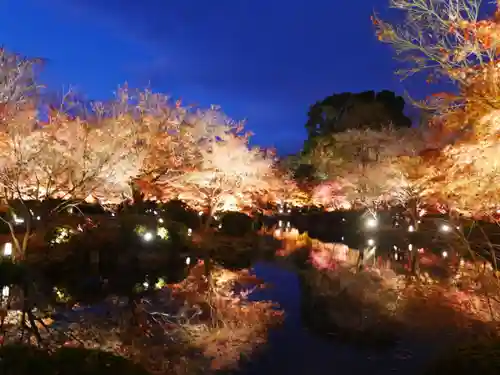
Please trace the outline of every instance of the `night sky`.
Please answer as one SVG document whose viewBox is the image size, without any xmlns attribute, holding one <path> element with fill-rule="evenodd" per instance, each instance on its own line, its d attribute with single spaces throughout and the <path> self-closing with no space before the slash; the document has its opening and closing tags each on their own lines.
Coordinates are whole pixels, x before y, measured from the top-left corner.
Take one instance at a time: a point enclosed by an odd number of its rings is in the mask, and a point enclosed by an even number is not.
<svg viewBox="0 0 500 375">
<path fill-rule="evenodd" d="M 108 99 L 118 84 L 128 81 L 131 86 L 142 87 L 149 85 L 154 89 L 183 99 L 184 104 L 192 103 L 204 106 L 217 103 L 234 119 L 248 119 L 248 127 L 256 133 L 253 142 L 266 146 L 276 146 L 281 154 L 298 151 L 305 136 L 304 125 L 309 104 L 335 92 L 390 89 L 402 94 L 404 88 L 419 96 L 425 89 L 423 85 L 407 82 L 403 86 L 393 74 L 396 65 L 390 47 L 380 44 L 374 35 L 370 19 L 373 9 L 387 14 L 388 0 L 182 0 L 3 0 L 1 8 L 3 17 L 0 26 L 1 43 L 7 48 L 25 55 L 46 58 L 48 62 L 42 77 L 43 83 L 55 90 L 61 90 L 71 84 L 92 99 Z"/>
</svg>

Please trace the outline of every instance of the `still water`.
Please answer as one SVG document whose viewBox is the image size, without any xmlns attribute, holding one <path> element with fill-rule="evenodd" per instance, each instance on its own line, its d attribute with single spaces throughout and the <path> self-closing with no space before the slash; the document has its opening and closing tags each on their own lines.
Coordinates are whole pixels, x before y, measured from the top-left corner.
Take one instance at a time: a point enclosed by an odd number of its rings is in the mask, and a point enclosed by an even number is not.
<svg viewBox="0 0 500 375">
<path fill-rule="evenodd" d="M 309 331 L 303 324 L 301 314 L 301 291 L 298 274 L 275 263 L 259 263 L 254 266 L 255 275 L 272 285 L 268 288 L 260 290 L 253 294 L 253 299 L 270 300 L 277 302 L 285 310 L 286 316 L 283 325 L 270 332 L 269 342 L 251 361 L 244 366 L 239 374 L 254 375 L 275 374 L 279 373 L 290 375 L 321 375 L 325 374 L 350 375 L 384 375 L 392 373 L 397 374 L 403 373 L 409 375 L 421 373 L 425 361 L 432 353 L 417 343 L 411 342 L 401 342 L 397 347 L 383 351 L 378 351 L 357 347 L 320 336 Z"/>
</svg>

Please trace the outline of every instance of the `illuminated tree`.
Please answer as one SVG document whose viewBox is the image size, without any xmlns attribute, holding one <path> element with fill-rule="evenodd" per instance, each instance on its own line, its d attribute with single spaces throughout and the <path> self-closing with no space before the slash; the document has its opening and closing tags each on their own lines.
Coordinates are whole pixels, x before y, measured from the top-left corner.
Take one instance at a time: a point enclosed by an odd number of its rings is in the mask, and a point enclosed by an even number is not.
<svg viewBox="0 0 500 375">
<path fill-rule="evenodd" d="M 35 217 L 28 201 L 46 201 L 50 199 L 61 199 L 64 203 L 60 207 L 88 199 L 96 199 L 103 204 L 116 204 L 131 196 L 130 180 L 139 173 L 144 154 L 133 125 L 124 118 L 110 119 L 92 126 L 78 119 L 69 119 L 63 114 L 51 117 L 48 123 L 42 125 L 37 119 L 37 111 L 27 106 L 20 109 L 11 107 L 9 103 L 5 108 L 0 125 L 0 199 L 5 207 L 13 214 L 13 221 L 8 218 L 1 218 L 11 231 L 16 257 L 22 258 L 26 251 Z M 20 241 L 15 232 L 16 217 L 23 222 L 26 230 Z M 37 224 L 47 225 L 47 217 Z"/>
<path fill-rule="evenodd" d="M 0 105 L 5 105 L 8 103 L 26 103 L 38 93 L 39 86 L 35 83 L 36 75 L 36 66 L 41 64 L 41 59 L 30 59 L 24 58 L 16 54 L 11 53 L 3 48 L 0 48 Z"/>
<path fill-rule="evenodd" d="M 439 122 L 449 128 L 458 131 L 468 128 L 467 136 L 482 134 L 478 121 L 493 109 L 500 109 L 500 102 L 498 97 L 499 75 L 497 59 L 499 54 L 500 28 L 498 11 L 492 19 L 480 20 L 480 0 L 449 0 L 439 1 L 417 0 L 391 0 L 390 5 L 405 13 L 405 22 L 399 25 L 394 25 L 374 17 L 374 22 L 379 40 L 394 47 L 398 59 L 402 60 L 404 67 L 396 73 L 404 78 L 420 73 L 425 73 L 429 82 L 449 81 L 458 87 L 454 93 L 440 93 L 435 95 L 425 104 L 435 110 L 440 116 Z"/>
<path fill-rule="evenodd" d="M 274 174 L 273 167 L 274 161 L 259 149 L 248 147 L 248 136 L 240 136 L 229 129 L 224 135 L 211 138 L 199 144 L 200 161 L 194 170 L 186 172 L 176 183 L 177 187 L 184 192 L 181 198 L 205 208 L 210 216 L 219 211 L 229 209 L 225 206 L 229 200 L 240 202 L 251 201 L 256 192 L 266 193 L 270 188 Z"/>
<path fill-rule="evenodd" d="M 438 175 L 433 177 L 433 195 L 446 202 L 451 209 L 470 214 L 487 212 L 496 209 L 498 198 L 497 183 L 498 117 L 500 113 L 498 49 L 500 45 L 500 29 L 498 5 L 494 18 L 479 20 L 480 1 L 464 0 L 429 1 L 417 0 L 392 0 L 390 5 L 405 12 L 407 22 L 403 25 L 392 25 L 377 18 L 374 19 L 379 39 L 393 46 L 406 65 L 399 73 L 404 77 L 425 71 L 433 80 L 446 78 L 457 86 L 456 94 L 440 93 L 433 96 L 427 103 L 437 111 L 433 123 L 439 127 L 450 143 L 441 145 Z"/>
<path fill-rule="evenodd" d="M 330 138 L 322 140 L 321 144 L 313 151 L 311 161 L 318 171 L 323 174 L 325 180 L 329 181 L 341 186 L 341 189 L 335 188 L 334 199 L 349 202 L 365 207 L 374 207 L 390 200 L 390 195 L 395 183 L 396 174 L 393 168 L 392 162 L 395 157 L 409 154 L 410 150 L 414 146 L 410 141 L 414 131 L 410 129 L 400 129 L 386 128 L 381 131 L 367 129 L 361 130 L 350 130 L 335 134 Z"/>
</svg>

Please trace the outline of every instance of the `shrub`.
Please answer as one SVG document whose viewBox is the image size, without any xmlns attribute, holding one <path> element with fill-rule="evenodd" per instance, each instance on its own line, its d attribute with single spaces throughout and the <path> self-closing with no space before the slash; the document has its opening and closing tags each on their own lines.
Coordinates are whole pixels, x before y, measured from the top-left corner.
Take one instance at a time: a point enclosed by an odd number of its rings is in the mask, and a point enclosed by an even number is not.
<svg viewBox="0 0 500 375">
<path fill-rule="evenodd" d="M 252 218 L 247 215 L 243 213 L 237 212 L 228 212 L 223 215 L 221 222 L 222 226 L 220 231 L 225 234 L 230 236 L 241 237 L 253 232 L 254 228 L 254 223 Z"/>
<path fill-rule="evenodd" d="M 195 229 L 199 227 L 200 221 L 197 212 L 192 209 L 188 206 L 181 200 L 171 200 L 165 204 L 163 208 L 164 209 L 166 218 L 171 221 L 180 223 L 184 224 L 188 228 L 193 228 Z"/>
<path fill-rule="evenodd" d="M 103 351 L 72 348 L 62 348 L 49 355 L 47 351 L 31 346 L 11 345 L 0 348 L 0 373 L 4 375 L 30 375 L 34 374 L 43 375 L 109 375 L 113 374 L 130 375 L 146 375 L 149 373 L 141 367 L 124 358 Z"/>
<path fill-rule="evenodd" d="M 425 375 L 451 374 L 458 375 L 475 373 L 483 375 L 495 375 L 500 373 L 500 338 L 495 338 L 461 345 L 451 349 L 438 357 L 429 367 L 425 373 Z"/>
</svg>

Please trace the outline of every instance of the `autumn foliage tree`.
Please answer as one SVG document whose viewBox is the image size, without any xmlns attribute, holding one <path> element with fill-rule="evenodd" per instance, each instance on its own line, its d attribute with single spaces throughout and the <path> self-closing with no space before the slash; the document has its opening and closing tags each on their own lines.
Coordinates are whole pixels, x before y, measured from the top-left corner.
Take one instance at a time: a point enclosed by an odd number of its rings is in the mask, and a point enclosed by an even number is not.
<svg viewBox="0 0 500 375">
<path fill-rule="evenodd" d="M 456 86 L 453 92 L 435 94 L 424 104 L 434 110 L 435 116 L 432 123 L 441 128 L 441 133 L 449 142 L 440 146 L 440 155 L 434 161 L 439 172 L 432 180 L 435 198 L 446 202 L 451 209 L 467 214 L 487 213 L 497 208 L 497 168 L 496 157 L 498 149 L 498 115 L 500 110 L 498 57 L 499 53 L 500 31 L 498 4 L 496 13 L 491 18 L 481 19 L 481 2 L 473 0 L 424 1 L 420 0 L 391 0 L 391 6 L 403 12 L 406 18 L 405 23 L 397 25 L 386 22 L 377 17 L 373 19 L 380 40 L 394 47 L 398 58 L 403 59 L 403 69 L 398 72 L 403 78 L 424 72 L 429 82 L 446 80 Z"/>
<path fill-rule="evenodd" d="M 223 135 L 206 139 L 199 145 L 199 162 L 192 170 L 184 173 L 177 183 L 179 189 L 183 190 L 183 197 L 189 201 L 198 202 L 199 206 L 206 210 L 210 218 L 217 212 L 229 209 L 228 202 L 241 205 L 253 201 L 255 194 L 260 192 L 264 194 L 272 188 L 272 183 L 275 176 L 273 168 L 274 160 L 261 150 L 257 148 L 251 148 L 248 144 L 248 134 L 239 135 L 240 128 L 227 127 Z"/>
</svg>

